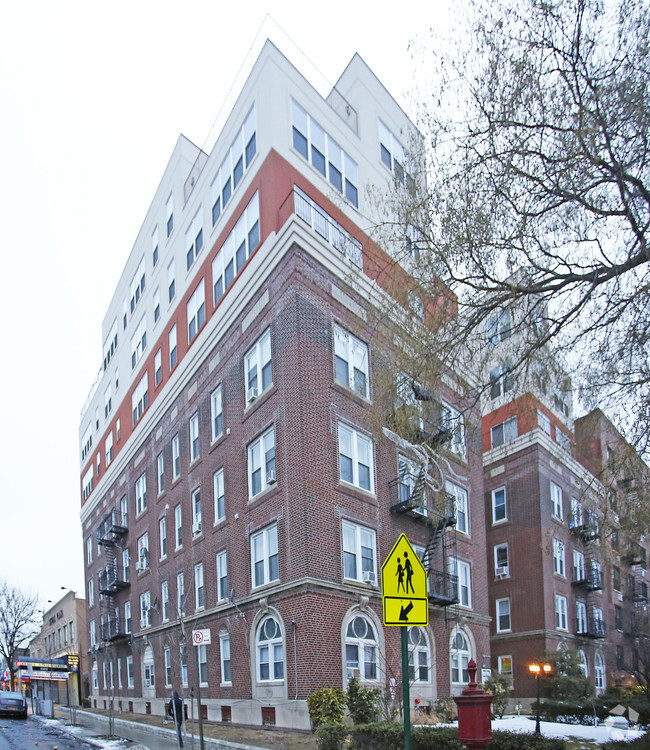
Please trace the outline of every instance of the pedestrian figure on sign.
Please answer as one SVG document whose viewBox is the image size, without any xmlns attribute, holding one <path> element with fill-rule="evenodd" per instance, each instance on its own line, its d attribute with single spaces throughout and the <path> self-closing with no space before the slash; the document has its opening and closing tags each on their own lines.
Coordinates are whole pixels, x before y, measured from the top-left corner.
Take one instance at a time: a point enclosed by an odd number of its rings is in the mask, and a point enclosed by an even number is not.
<svg viewBox="0 0 650 750">
<path fill-rule="evenodd" d="M 404 553 L 405 562 L 404 563 L 404 567 L 406 571 L 406 591 L 407 595 L 410 587 L 412 593 L 415 593 L 414 588 L 412 583 L 413 569 L 411 562 L 408 558 L 408 553 L 406 550 Z"/>
<path fill-rule="evenodd" d="M 183 703 L 177 691 L 172 691 L 172 697 L 168 705 L 168 712 L 174 720 L 177 732 L 178 747 L 183 748 L 183 740 L 181 730 L 183 719 Z"/>
<path fill-rule="evenodd" d="M 405 571 L 403 566 L 402 566 L 400 558 L 398 556 L 397 561 L 397 572 L 396 574 L 398 579 L 397 588 L 398 593 L 400 589 L 404 590 L 404 575 Z"/>
</svg>

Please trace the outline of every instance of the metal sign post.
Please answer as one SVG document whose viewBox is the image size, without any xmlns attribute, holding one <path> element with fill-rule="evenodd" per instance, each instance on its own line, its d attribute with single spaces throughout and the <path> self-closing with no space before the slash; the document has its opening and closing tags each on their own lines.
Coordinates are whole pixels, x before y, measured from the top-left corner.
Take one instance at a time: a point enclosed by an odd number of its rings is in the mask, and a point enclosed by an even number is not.
<svg viewBox="0 0 650 750">
<path fill-rule="evenodd" d="M 425 569 L 406 536 L 402 533 L 381 567 L 383 614 L 384 626 L 399 626 L 401 630 L 401 647 L 404 724 L 404 749 L 410 750 L 411 744 L 410 695 L 408 655 L 408 626 L 428 626 L 427 574 Z"/>
<path fill-rule="evenodd" d="M 203 724 L 201 702 L 200 684 L 201 680 L 198 648 L 202 645 L 207 645 L 211 644 L 211 632 L 208 628 L 203 630 L 196 630 L 192 631 L 192 642 L 195 647 L 197 684 L 197 697 L 198 719 L 199 728 L 200 750 L 205 750 L 203 728 Z"/>
</svg>

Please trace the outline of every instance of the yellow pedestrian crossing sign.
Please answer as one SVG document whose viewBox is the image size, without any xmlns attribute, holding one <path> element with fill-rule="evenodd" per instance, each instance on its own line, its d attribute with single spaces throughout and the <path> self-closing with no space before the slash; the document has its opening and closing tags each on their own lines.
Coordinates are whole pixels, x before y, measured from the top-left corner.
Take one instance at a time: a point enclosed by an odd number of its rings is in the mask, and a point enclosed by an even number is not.
<svg viewBox="0 0 650 750">
<path fill-rule="evenodd" d="M 383 621 L 385 626 L 401 626 L 428 625 L 427 573 L 405 534 L 401 534 L 381 568 L 382 595 L 384 616 Z"/>
</svg>

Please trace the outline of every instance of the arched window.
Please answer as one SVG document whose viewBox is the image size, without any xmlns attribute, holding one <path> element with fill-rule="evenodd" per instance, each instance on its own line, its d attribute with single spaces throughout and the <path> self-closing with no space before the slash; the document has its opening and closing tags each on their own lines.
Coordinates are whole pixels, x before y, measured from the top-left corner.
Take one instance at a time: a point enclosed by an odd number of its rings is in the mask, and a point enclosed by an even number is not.
<svg viewBox="0 0 650 750">
<path fill-rule="evenodd" d="M 99 687 L 98 678 L 98 666 L 96 661 L 93 661 L 92 666 L 92 680 L 93 692 L 97 692 Z"/>
<path fill-rule="evenodd" d="M 471 657 L 471 650 L 469 640 L 463 631 L 458 630 L 451 640 L 450 656 L 451 680 L 452 684 L 467 684 L 469 681 L 469 673 L 467 670 L 468 664 Z"/>
<path fill-rule="evenodd" d="M 602 656 L 598 651 L 595 655 L 594 665 L 595 677 L 595 686 L 597 691 L 604 691 L 606 687 L 606 683 L 605 664 Z"/>
<path fill-rule="evenodd" d="M 578 660 L 578 664 L 583 673 L 585 677 L 588 677 L 588 664 L 586 656 L 584 651 L 581 649 L 577 651 Z"/>
<path fill-rule="evenodd" d="M 346 630 L 345 645 L 347 678 L 350 679 L 355 676 L 355 671 L 359 671 L 360 680 L 373 681 L 378 680 L 378 667 L 377 663 L 378 655 L 377 639 L 373 625 L 365 616 L 357 615 L 349 623 Z"/>
<path fill-rule="evenodd" d="M 153 688 L 155 685 L 155 680 L 154 659 L 152 647 L 147 645 L 143 653 L 143 658 L 142 662 L 143 666 L 143 686 L 146 688 Z"/>
<path fill-rule="evenodd" d="M 409 655 L 409 680 L 412 682 L 431 682 L 431 655 L 428 638 L 424 630 L 419 627 L 412 627 L 408 629 Z"/>
<path fill-rule="evenodd" d="M 280 626 L 276 619 L 271 616 L 267 616 L 260 623 L 257 630 L 256 643 L 257 665 L 257 673 L 259 682 L 278 681 L 284 680 L 284 660 L 282 634 Z"/>
</svg>

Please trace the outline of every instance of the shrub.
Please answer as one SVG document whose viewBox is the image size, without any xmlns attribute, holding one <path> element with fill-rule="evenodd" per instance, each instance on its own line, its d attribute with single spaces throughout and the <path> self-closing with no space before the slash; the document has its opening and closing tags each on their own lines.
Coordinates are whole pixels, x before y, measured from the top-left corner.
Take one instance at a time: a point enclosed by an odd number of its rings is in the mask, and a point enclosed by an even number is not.
<svg viewBox="0 0 650 750">
<path fill-rule="evenodd" d="M 487 745 L 486 750 L 566 750 L 565 740 L 548 738 L 541 735 L 524 733 L 520 733 L 501 731 L 494 731 L 492 741 Z"/>
<path fill-rule="evenodd" d="M 369 747 L 373 750 L 401 750 L 404 746 L 404 732 L 402 723 L 384 722 L 355 726 L 350 730 L 351 750 L 365 750 Z M 465 750 L 465 746 L 459 741 L 457 729 L 447 728 L 413 727 L 411 733 L 411 744 L 412 750 Z"/>
<path fill-rule="evenodd" d="M 314 731 L 323 724 L 342 724 L 344 719 L 345 711 L 346 695 L 340 688 L 321 688 L 310 695 L 307 702 L 310 717 Z"/>
<path fill-rule="evenodd" d="M 454 728 L 444 728 L 414 727 L 412 731 L 412 746 L 413 750 L 465 750 L 465 745 L 458 738 L 458 730 Z"/>
<path fill-rule="evenodd" d="M 361 686 L 357 678 L 351 678 L 349 682 L 347 696 L 347 705 L 354 724 L 356 725 L 369 724 L 377 721 L 379 710 L 380 692 L 378 688 L 366 688 Z"/>
<path fill-rule="evenodd" d="M 341 723 L 323 722 L 317 727 L 316 732 L 317 746 L 319 750 L 342 750 L 348 733 L 348 728 Z"/>
<path fill-rule="evenodd" d="M 540 714 L 543 719 L 549 721 L 572 724 L 593 725 L 594 721 L 594 710 L 598 719 L 604 719 L 607 715 L 607 710 L 603 706 L 596 703 L 588 702 L 581 702 L 555 701 L 549 700 L 541 703 L 540 708 Z"/>
<path fill-rule="evenodd" d="M 650 733 L 630 741 L 622 740 L 611 741 L 600 745 L 598 750 L 650 750 Z"/>
<path fill-rule="evenodd" d="M 485 690 L 493 696 L 492 705 L 492 712 L 493 716 L 497 716 L 502 719 L 508 704 L 510 690 L 512 686 L 512 678 L 507 674 L 493 673 L 485 684 Z"/>
<path fill-rule="evenodd" d="M 454 712 L 455 704 L 453 698 L 450 696 L 445 696 L 437 699 L 433 705 L 433 711 L 440 721 L 444 723 L 450 723 L 454 718 Z"/>
</svg>

